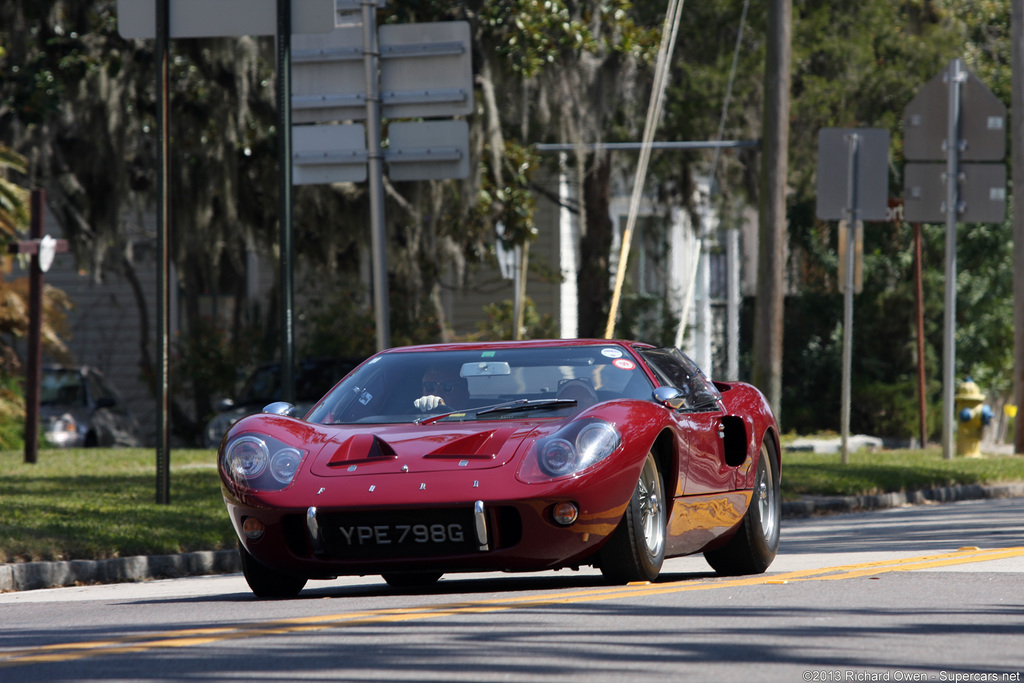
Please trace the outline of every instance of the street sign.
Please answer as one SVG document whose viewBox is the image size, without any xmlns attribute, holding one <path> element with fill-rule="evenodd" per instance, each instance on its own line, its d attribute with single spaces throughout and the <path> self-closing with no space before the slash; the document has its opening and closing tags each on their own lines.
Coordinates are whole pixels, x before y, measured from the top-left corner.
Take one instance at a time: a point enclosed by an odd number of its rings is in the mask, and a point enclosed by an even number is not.
<svg viewBox="0 0 1024 683">
<path fill-rule="evenodd" d="M 465 178 L 469 175 L 469 144 L 468 123 L 464 120 L 444 120 L 440 121 L 396 122 L 389 124 L 388 133 L 390 144 L 385 154 L 389 178 L 396 181 Z"/>
<path fill-rule="evenodd" d="M 966 75 L 960 86 L 962 107 L 959 113 L 959 144 L 958 153 L 960 161 L 1000 161 L 1004 159 L 1007 133 L 1007 108 L 978 77 L 966 70 L 960 70 Z M 947 135 L 949 116 L 948 100 L 950 66 L 944 70 L 925 85 L 905 108 L 904 116 L 905 122 L 904 157 L 909 161 L 941 161 L 946 159 Z"/>
<path fill-rule="evenodd" d="M 1001 222 L 1006 218 L 1006 168 L 1004 164 L 960 164 L 958 178 L 958 195 L 956 221 L 972 223 Z M 907 163 L 904 170 L 904 215 L 907 222 L 943 223 L 947 220 L 946 181 L 946 168 L 945 164 L 925 163 Z"/>
<path fill-rule="evenodd" d="M 361 123 L 340 125 L 312 125 L 292 126 L 293 150 L 293 183 L 297 185 L 342 182 L 364 182 L 367 178 L 367 157 L 365 129 Z"/>
<path fill-rule="evenodd" d="M 817 217 L 823 220 L 840 220 L 849 218 L 851 210 L 856 210 L 858 219 L 866 221 L 886 221 L 888 202 L 888 168 L 889 134 L 887 130 L 875 128 L 822 128 L 818 136 Z M 857 139 L 855 177 L 856 191 L 854 199 L 850 197 L 851 181 L 850 138 L 855 135 Z M 850 206 L 851 201 L 855 201 L 857 206 Z"/>
<path fill-rule="evenodd" d="M 366 72 L 364 63 L 362 30 L 359 24 L 335 28 L 332 32 L 318 34 L 292 35 L 292 123 L 316 123 L 334 121 L 361 120 L 366 118 Z"/>
<path fill-rule="evenodd" d="M 276 0 L 169 0 L 169 29 L 171 38 L 234 37 L 249 35 L 274 35 L 276 31 Z M 156 37 L 156 0 L 117 0 L 118 33 L 126 39 L 152 39 Z M 291 0 L 293 33 L 321 33 L 333 30 L 335 23 L 334 0 Z"/>
<path fill-rule="evenodd" d="M 469 23 L 461 21 L 381 26 L 378 32 L 380 55 L 380 93 L 382 114 L 388 118 L 439 118 L 471 114 L 474 106 Z M 341 26 L 326 35 L 293 37 L 292 102 L 292 120 L 297 124 L 366 119 L 366 87 L 361 26 Z"/>
</svg>

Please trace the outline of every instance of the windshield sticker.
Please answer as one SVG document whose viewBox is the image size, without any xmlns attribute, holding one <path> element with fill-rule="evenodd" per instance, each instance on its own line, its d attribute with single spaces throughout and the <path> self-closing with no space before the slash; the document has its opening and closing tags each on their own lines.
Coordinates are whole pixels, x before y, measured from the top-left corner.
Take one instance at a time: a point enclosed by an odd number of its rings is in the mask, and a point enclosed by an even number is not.
<svg viewBox="0 0 1024 683">
<path fill-rule="evenodd" d="M 622 355 L 622 351 L 616 348 L 605 348 L 601 350 L 602 355 L 609 358 L 620 358 Z"/>
<path fill-rule="evenodd" d="M 492 357 L 496 354 L 495 353 L 494 351 L 486 351 L 482 352 L 481 357 Z"/>
<path fill-rule="evenodd" d="M 620 369 L 627 370 L 631 370 L 635 369 L 636 365 L 631 360 L 619 358 L 613 361 L 614 366 Z"/>
</svg>

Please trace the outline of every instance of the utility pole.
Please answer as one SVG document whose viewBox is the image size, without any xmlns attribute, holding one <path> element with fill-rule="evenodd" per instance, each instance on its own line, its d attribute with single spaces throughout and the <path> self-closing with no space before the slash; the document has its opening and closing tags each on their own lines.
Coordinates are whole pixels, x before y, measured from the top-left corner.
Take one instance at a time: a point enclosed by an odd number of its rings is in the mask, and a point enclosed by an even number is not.
<svg viewBox="0 0 1024 683">
<path fill-rule="evenodd" d="M 1011 157 L 1012 196 L 1015 209 L 1013 213 L 1014 277 L 1014 402 L 1018 408 L 1015 420 L 1014 453 L 1024 454 L 1024 411 L 1020 410 L 1024 402 L 1024 208 L 1024 124 L 1024 0 L 1011 0 L 1011 34 L 1012 38 L 1011 59 L 1012 81 Z"/>
<path fill-rule="evenodd" d="M 792 0 L 770 0 L 767 25 L 767 50 L 764 89 L 765 110 L 763 115 L 761 176 L 759 198 L 759 254 L 757 280 L 758 290 L 755 309 L 753 383 L 762 389 L 777 416 L 781 414 L 781 389 L 787 233 L 785 191 L 788 172 L 788 162 L 792 5 Z"/>
</svg>

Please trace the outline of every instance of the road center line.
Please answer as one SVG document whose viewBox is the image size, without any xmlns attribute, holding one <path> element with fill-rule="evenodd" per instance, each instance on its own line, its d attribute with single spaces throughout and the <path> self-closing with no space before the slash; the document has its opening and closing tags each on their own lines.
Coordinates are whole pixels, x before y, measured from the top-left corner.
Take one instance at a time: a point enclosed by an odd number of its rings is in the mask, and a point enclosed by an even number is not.
<svg viewBox="0 0 1024 683">
<path fill-rule="evenodd" d="M 245 638 L 290 634 L 337 628 L 401 622 L 466 614 L 481 614 L 530 607 L 540 607 L 692 591 L 804 581 L 848 579 L 897 571 L 913 571 L 1024 556 L 1024 547 L 981 550 L 973 548 L 950 553 L 729 579 L 715 578 L 697 581 L 689 580 L 567 591 L 537 596 L 524 596 L 405 608 L 388 608 L 210 628 L 189 629 L 103 640 L 57 644 L 0 653 L 0 668 L 67 661 L 94 657 L 136 653 L 161 648 L 181 648 Z"/>
</svg>

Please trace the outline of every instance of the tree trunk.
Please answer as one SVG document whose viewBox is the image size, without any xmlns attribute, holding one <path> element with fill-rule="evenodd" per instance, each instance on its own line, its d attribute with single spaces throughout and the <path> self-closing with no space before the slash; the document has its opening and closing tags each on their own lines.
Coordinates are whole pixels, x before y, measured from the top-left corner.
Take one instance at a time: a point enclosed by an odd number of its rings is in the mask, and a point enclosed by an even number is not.
<svg viewBox="0 0 1024 683">
<path fill-rule="evenodd" d="M 578 335 L 582 338 L 603 338 L 610 298 L 609 267 L 613 224 L 610 215 L 610 189 L 611 161 L 609 152 L 596 152 L 591 170 L 584 175 L 583 190 L 585 229 L 580 238 L 580 260 L 577 278 L 578 300 Z"/>
<path fill-rule="evenodd" d="M 777 416 L 781 414 L 781 390 L 786 251 L 786 213 L 785 192 L 788 170 L 788 136 L 792 0 L 770 0 L 768 21 L 768 40 L 765 79 L 765 105 L 762 138 L 762 170 L 760 198 L 760 233 L 757 281 L 758 285 L 755 313 L 753 381 L 764 392 Z"/>
<path fill-rule="evenodd" d="M 1024 133 L 1024 0 L 1011 0 L 1011 30 L 1012 38 L 1011 57 L 1012 81 L 1011 162 L 1013 212 L 1014 278 L 1014 398 L 1017 412 L 1014 424 L 1014 453 L 1024 454 L 1024 411 L 1020 410 L 1024 402 L 1024 207 Z"/>
</svg>

